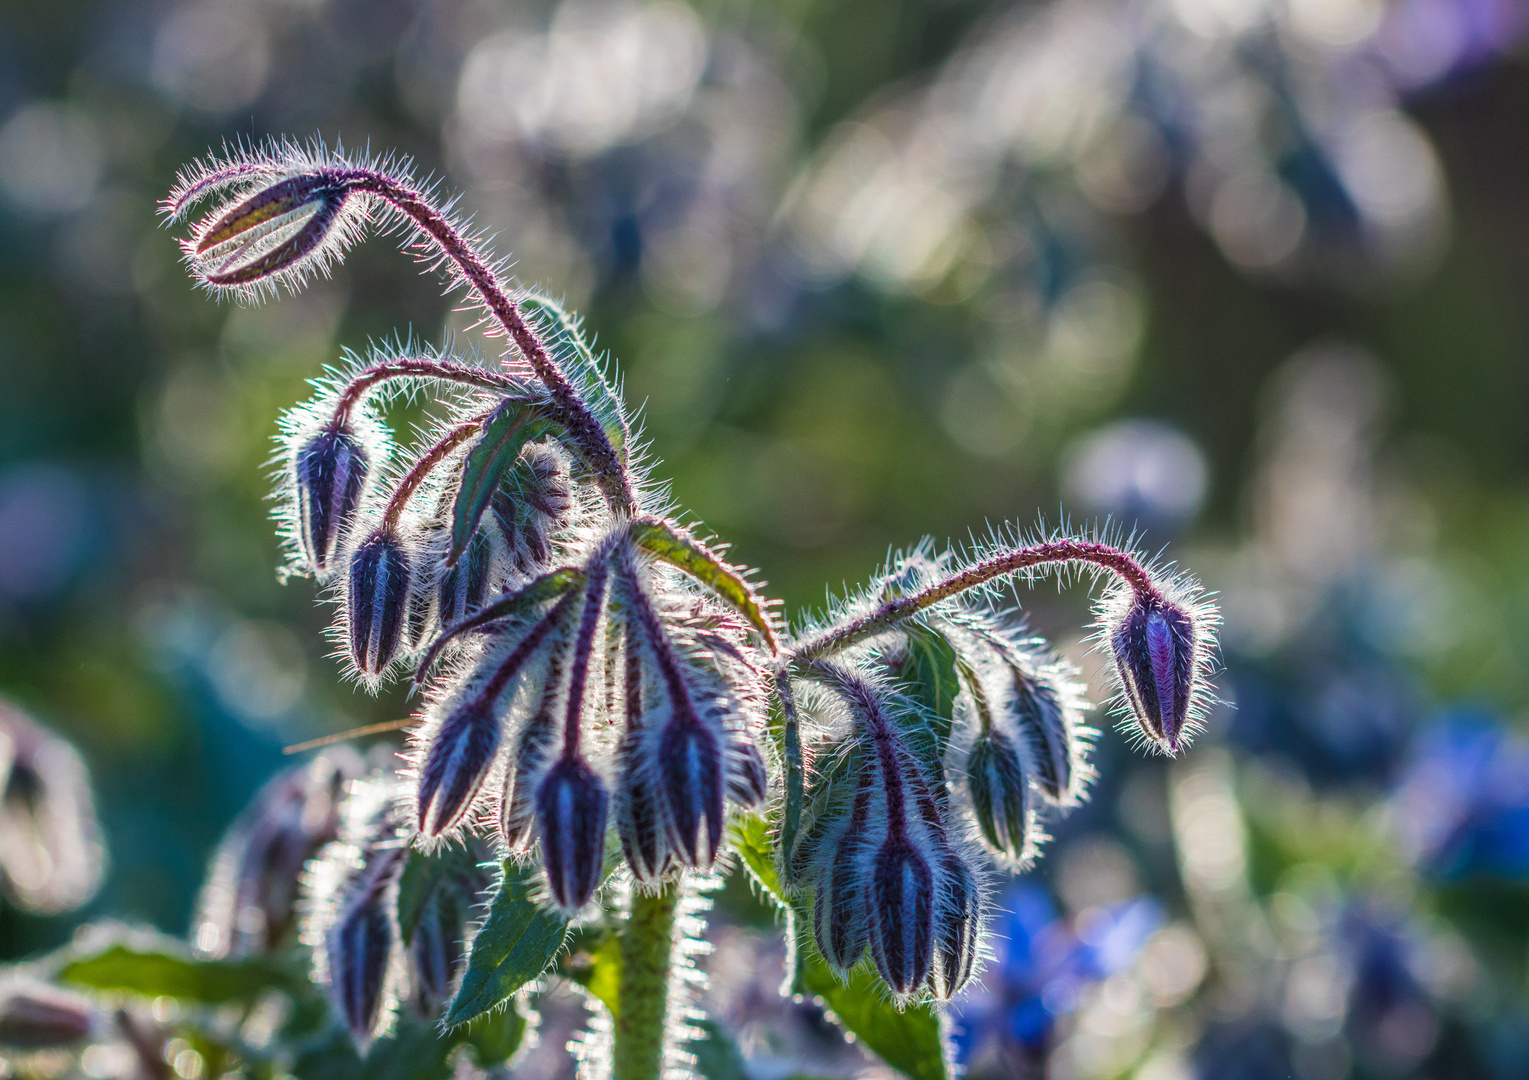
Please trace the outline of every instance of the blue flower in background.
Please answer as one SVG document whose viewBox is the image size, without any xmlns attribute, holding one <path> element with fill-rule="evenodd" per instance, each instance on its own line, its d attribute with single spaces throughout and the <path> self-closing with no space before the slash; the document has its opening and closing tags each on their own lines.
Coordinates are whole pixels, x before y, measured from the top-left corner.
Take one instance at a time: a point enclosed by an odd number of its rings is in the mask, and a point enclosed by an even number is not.
<svg viewBox="0 0 1529 1080">
<path fill-rule="evenodd" d="M 1146 895 L 1103 908 L 1091 909 L 1074 918 L 1059 917 L 1045 890 L 1032 883 L 1017 883 L 998 904 L 1001 913 L 992 928 L 993 961 L 973 990 L 953 1008 L 957 1059 L 964 1067 L 993 1052 L 1013 1062 L 1036 1061 L 1044 1055 L 1056 1020 L 1075 1011 L 1086 988 L 1132 966 L 1149 938 L 1165 922 L 1160 902 Z"/>
<path fill-rule="evenodd" d="M 1420 733 L 1414 745 L 1411 761 L 1394 795 L 1405 846 L 1414 863 L 1433 876 L 1448 880 L 1480 875 L 1514 878 L 1529 877 L 1529 739 L 1515 734 L 1484 713 L 1462 710 L 1447 715 Z"/>
</svg>

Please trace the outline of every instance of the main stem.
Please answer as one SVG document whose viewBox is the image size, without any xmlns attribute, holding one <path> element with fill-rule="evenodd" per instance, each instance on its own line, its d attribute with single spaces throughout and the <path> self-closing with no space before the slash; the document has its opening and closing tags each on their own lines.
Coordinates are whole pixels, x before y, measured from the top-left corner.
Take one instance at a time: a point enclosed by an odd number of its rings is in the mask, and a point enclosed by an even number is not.
<svg viewBox="0 0 1529 1080">
<path fill-rule="evenodd" d="M 627 516 L 635 511 L 636 500 L 628 474 L 607 435 L 510 298 L 487 263 L 424 194 L 387 177 L 368 171 L 355 173 L 350 185 L 379 197 L 410 218 L 453 261 L 471 287 L 543 381 L 567 418 L 573 435 L 595 467 L 596 478 L 613 511 Z"/>
<path fill-rule="evenodd" d="M 619 991 L 619 1012 L 615 1019 L 615 1035 L 613 1080 L 659 1080 L 662 1074 L 671 971 L 681 888 L 679 880 L 670 880 L 655 895 L 633 890 L 628 920 L 620 938 L 622 964 Z"/>
<path fill-rule="evenodd" d="M 843 626 L 827 630 L 798 644 L 791 650 L 793 662 L 798 663 L 818 659 L 881 633 L 920 611 L 999 577 L 1044 564 L 1064 562 L 1084 562 L 1102 567 L 1116 574 L 1140 595 L 1157 596 L 1159 591 L 1146 570 L 1129 554 L 1105 544 L 1069 539 L 1023 547 L 992 557 L 919 592 L 888 601 L 872 612 Z"/>
</svg>

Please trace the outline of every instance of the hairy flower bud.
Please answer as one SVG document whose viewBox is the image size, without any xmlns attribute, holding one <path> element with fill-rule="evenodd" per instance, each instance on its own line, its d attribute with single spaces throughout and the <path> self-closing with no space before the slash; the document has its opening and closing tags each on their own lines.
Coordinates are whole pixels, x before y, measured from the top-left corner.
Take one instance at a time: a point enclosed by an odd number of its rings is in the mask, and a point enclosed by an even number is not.
<svg viewBox="0 0 1529 1080">
<path fill-rule="evenodd" d="M 768 773 L 762 754 L 752 740 L 742 735 L 735 734 L 729 745 L 727 776 L 727 798 L 742 807 L 754 807 L 764 802 L 768 794 Z"/>
<path fill-rule="evenodd" d="M 935 919 L 935 945 L 930 978 L 932 989 L 939 998 L 950 1001 L 970 979 L 976 959 L 979 931 L 981 896 L 976 879 L 966 864 L 954 850 L 947 850 L 942 861 L 937 912 Z"/>
<path fill-rule="evenodd" d="M 1028 740 L 1034 782 L 1052 802 L 1065 802 L 1073 795 L 1075 725 L 1069 722 L 1062 693 L 1042 675 L 1016 666 L 1012 668 L 1014 717 L 1020 734 Z"/>
<path fill-rule="evenodd" d="M 589 901 L 600 883 L 604 857 L 608 796 L 604 785 L 592 768 L 580 758 L 564 755 L 543 779 L 537 794 L 537 824 L 541 839 L 543 859 L 552 896 L 558 905 L 568 911 L 576 911 Z"/>
<path fill-rule="evenodd" d="M 420 765 L 417 799 L 418 828 L 425 837 L 437 837 L 456 826 L 470 807 L 492 765 L 500 743 L 500 720 L 496 713 L 492 695 L 479 694 L 470 697 L 449 713 L 436 732 Z"/>
<path fill-rule="evenodd" d="M 298 531 L 304 557 L 311 571 L 319 577 L 327 573 L 343 532 L 357 510 L 370 466 L 369 456 L 352 430 L 346 426 L 322 431 L 297 450 L 293 466 L 298 506 Z"/>
<path fill-rule="evenodd" d="M 833 853 L 819 880 L 814 901 L 814 936 L 819 949 L 825 960 L 841 971 L 847 971 L 857 963 L 867 948 L 869 936 L 865 889 L 865 857 L 871 846 L 866 830 L 869 824 L 872 788 L 863 782 L 857 790 L 851 814 L 838 841 L 828 849 Z"/>
<path fill-rule="evenodd" d="M 357 548 L 350 560 L 347 617 L 351 658 L 362 674 L 376 676 L 385 670 L 397 652 L 409 608 L 411 572 L 408 557 L 398 537 L 390 531 L 378 531 Z"/>
<path fill-rule="evenodd" d="M 900 996 L 909 995 L 920 987 L 929 973 L 933 958 L 933 877 L 928 862 L 904 835 L 895 834 L 882 845 L 875 858 L 870 894 L 870 946 L 877 968 L 893 991 Z"/>
<path fill-rule="evenodd" d="M 209 285 L 226 287 L 255 284 L 273 277 L 301 274 L 307 269 L 303 264 L 323 259 L 327 242 L 334 238 L 343 240 L 346 230 L 341 220 L 350 189 L 327 170 L 287 178 L 256 192 L 198 229 L 196 237 L 182 245 L 194 272 Z"/>
<path fill-rule="evenodd" d="M 405 854 L 404 848 L 375 850 L 369 855 L 365 884 L 351 896 L 325 940 L 330 996 L 355 1039 L 362 1043 L 376 1036 L 385 1024 L 383 1006 L 388 996 L 387 987 L 400 945 L 391 886 Z"/>
<path fill-rule="evenodd" d="M 721 748 L 715 736 L 694 717 L 677 713 L 663 731 L 658 743 L 662 797 L 668 812 L 671 840 L 689 867 L 707 868 L 713 863 L 720 845 L 724 820 Z"/>
<path fill-rule="evenodd" d="M 482 605 L 489 592 L 493 561 L 492 544 L 487 533 L 480 531 L 473 536 L 461 558 L 441 575 L 438 590 L 438 622 L 443 629 L 451 626 Z"/>
<path fill-rule="evenodd" d="M 451 985 L 463 957 L 464 920 L 451 899 L 438 891 L 425 906 L 409 944 L 409 954 L 418 1004 L 422 1013 L 426 1015 L 449 998 Z"/>
<path fill-rule="evenodd" d="M 24 977 L 14 976 L 0 982 L 0 1046 L 26 1051 L 65 1047 L 89 1036 L 95 1024 L 95 1011 L 90 1002 L 82 997 Z"/>
<path fill-rule="evenodd" d="M 976 820 L 986 840 L 998 852 L 1020 861 L 1027 856 L 1028 789 L 1020 758 L 1011 740 L 996 729 L 978 735 L 968 755 L 965 769 L 967 786 Z"/>
<path fill-rule="evenodd" d="M 1134 716 L 1145 735 L 1170 753 L 1177 753 L 1190 706 L 1196 672 L 1196 627 L 1193 619 L 1182 607 L 1163 596 L 1137 592 L 1125 613 L 1109 633 L 1110 646 Z"/>
</svg>

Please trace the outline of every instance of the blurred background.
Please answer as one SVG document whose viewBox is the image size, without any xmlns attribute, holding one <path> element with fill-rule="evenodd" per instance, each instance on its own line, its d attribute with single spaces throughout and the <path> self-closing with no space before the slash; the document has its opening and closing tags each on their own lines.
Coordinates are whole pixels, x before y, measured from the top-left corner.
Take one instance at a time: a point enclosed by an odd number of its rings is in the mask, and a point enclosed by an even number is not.
<svg viewBox="0 0 1529 1080">
<path fill-rule="evenodd" d="M 104 883 L 83 909 L 32 888 L 13 837 L 10 900 L 0 903 L 0 961 L 38 953 L 103 915 L 183 933 L 211 846 L 293 742 L 408 713 L 401 694 L 372 699 L 341 682 L 311 581 L 281 582 L 266 492 L 277 415 L 339 351 L 397 335 L 472 341 L 465 321 L 386 239 L 364 244 L 330 280 L 258 310 L 213 303 L 192 288 L 154 211 L 181 164 L 221 145 L 278 134 L 409 153 L 514 255 L 520 280 L 566 298 L 618 359 L 675 496 L 800 614 L 926 533 L 962 541 L 1003 520 L 1116 524 L 1220 592 L 1225 648 L 1210 729 L 1179 762 L 1144 758 L 1106 734 L 1093 801 L 1061 823 L 1036 872 L 1006 885 L 988 972 L 955 1012 L 958 1050 L 973 1076 L 1230 1080 L 1529 1076 L 1529 140 L 1529 4 L 1521 0 L 526 0 L 7 0 L 0 16 L 0 693 L 73 742 L 89 771 L 106 856 Z M 738 1035 L 755 1076 L 846 1075 L 872 1067 L 801 1007 L 775 999 L 782 945 L 743 887 L 719 900 L 708 1008 Z M 1098 677 L 1081 590 L 1026 595 L 1033 622 Z M 547 1035 L 526 1076 L 565 1071 L 558 1040 Z M 94 887 L 94 847 L 72 869 L 76 895 Z"/>
</svg>

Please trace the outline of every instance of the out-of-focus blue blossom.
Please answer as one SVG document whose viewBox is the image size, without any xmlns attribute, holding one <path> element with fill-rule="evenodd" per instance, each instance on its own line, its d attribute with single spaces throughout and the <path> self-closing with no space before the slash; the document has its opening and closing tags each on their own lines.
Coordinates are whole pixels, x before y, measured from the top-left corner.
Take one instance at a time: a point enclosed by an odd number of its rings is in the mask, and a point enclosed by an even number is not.
<svg viewBox="0 0 1529 1080">
<path fill-rule="evenodd" d="M 1134 419 L 1119 421 L 1085 435 L 1075 442 L 1063 462 L 1063 484 L 1068 504 L 1083 512 L 1108 518 L 1125 528 L 1145 530 L 1153 543 L 1173 535 L 1196 517 L 1203 503 L 1209 481 L 1206 457 L 1194 440 L 1175 427 L 1159 421 Z"/>
<path fill-rule="evenodd" d="M 1513 878 L 1529 877 L 1529 741 L 1482 713 L 1463 710 L 1447 715 L 1421 733 L 1414 745 L 1410 764 L 1393 797 L 1407 854 L 1413 862 L 1432 876 L 1448 879 L 1485 875 Z"/>
<path fill-rule="evenodd" d="M 1037 884 L 1016 884 L 997 905 L 1001 913 L 993 926 L 993 961 L 968 994 L 952 1007 L 958 1061 L 966 1065 L 991 1050 L 1022 1060 L 1032 1060 L 1046 1048 L 1055 1022 L 1075 1011 L 1086 988 L 1132 966 L 1149 938 L 1163 924 L 1164 912 L 1159 901 L 1145 896 L 1085 912 L 1073 919 L 1059 917 L 1045 892 Z"/>
<path fill-rule="evenodd" d="M 1413 1064 L 1431 1049 L 1439 1029 L 1432 1000 L 1420 975 L 1422 959 L 1419 936 L 1398 914 L 1359 900 L 1349 904 L 1337 915 L 1333 929 L 1336 949 L 1352 972 L 1344 1028 L 1351 1042 L 1360 1053 L 1392 1066 Z"/>
</svg>

